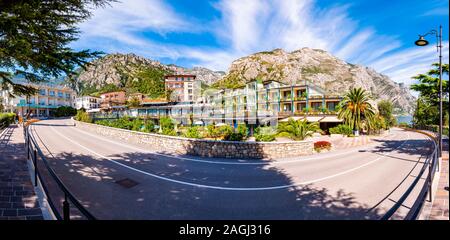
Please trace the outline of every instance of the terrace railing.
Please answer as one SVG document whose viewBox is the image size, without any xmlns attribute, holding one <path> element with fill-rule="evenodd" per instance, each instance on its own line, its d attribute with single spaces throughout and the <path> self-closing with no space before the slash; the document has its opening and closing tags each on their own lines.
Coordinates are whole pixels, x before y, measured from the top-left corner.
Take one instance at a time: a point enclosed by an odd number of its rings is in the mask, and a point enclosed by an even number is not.
<svg viewBox="0 0 450 240">
<path fill-rule="evenodd" d="M 409 210 L 404 220 L 413 220 L 417 219 L 420 214 L 427 197 L 427 194 L 430 202 L 432 201 L 432 186 L 435 173 L 438 169 L 438 151 L 437 144 L 435 138 L 431 138 L 433 139 L 433 146 L 434 148 L 432 152 L 426 159 L 418 175 L 413 182 L 406 191 L 386 214 L 382 216 L 381 220 L 389 220 L 398 210 L 404 203 L 407 198 L 408 198 L 415 188 L 417 184 L 423 177 L 426 171 L 425 182 L 420 191 L 417 198 Z"/>
<path fill-rule="evenodd" d="M 27 159 L 31 160 L 34 172 L 33 176 L 34 178 L 34 187 L 38 186 L 43 190 L 53 216 L 58 220 L 71 220 L 71 212 L 77 212 L 76 216 L 80 219 L 94 220 L 96 219 L 80 202 L 74 195 L 64 184 L 52 168 L 42 152 L 33 136 L 30 135 L 29 126 L 24 125 L 24 131 L 25 143 L 27 154 Z M 62 203 L 58 202 L 56 198 L 52 197 L 51 190 L 60 190 L 63 194 L 63 199 Z M 50 182 L 45 182 L 44 175 L 49 177 Z M 59 208 L 62 208 L 62 215 L 60 212 Z M 44 168 L 38 168 L 40 164 Z M 51 184 L 52 189 L 49 188 Z"/>
</svg>

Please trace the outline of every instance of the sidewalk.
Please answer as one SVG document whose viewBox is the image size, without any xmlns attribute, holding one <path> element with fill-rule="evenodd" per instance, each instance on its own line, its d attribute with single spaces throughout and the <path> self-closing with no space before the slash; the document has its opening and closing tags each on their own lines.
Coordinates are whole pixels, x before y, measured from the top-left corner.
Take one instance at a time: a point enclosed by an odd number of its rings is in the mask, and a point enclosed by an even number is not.
<svg viewBox="0 0 450 240">
<path fill-rule="evenodd" d="M 0 220 L 43 220 L 42 212 L 39 206 L 38 199 L 35 193 L 28 170 L 23 134 L 22 129 L 16 125 L 12 125 L 7 129 L 0 131 Z"/>
<path fill-rule="evenodd" d="M 448 190 L 449 184 L 449 157 L 448 144 L 448 140 L 444 142 L 443 146 L 442 159 L 442 163 L 440 177 L 436 194 L 435 194 L 430 214 L 429 220 L 449 220 L 449 188 Z"/>
</svg>

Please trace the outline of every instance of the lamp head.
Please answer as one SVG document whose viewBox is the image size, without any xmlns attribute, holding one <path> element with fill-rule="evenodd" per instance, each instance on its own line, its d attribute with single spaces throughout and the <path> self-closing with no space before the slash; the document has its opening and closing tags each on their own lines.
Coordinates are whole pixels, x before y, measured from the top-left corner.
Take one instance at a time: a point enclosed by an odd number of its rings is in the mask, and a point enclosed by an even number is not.
<svg viewBox="0 0 450 240">
<path fill-rule="evenodd" d="M 415 41 L 415 45 L 420 46 L 425 46 L 429 44 L 429 43 L 426 39 L 425 40 L 423 36 L 420 36 L 419 40 Z"/>
</svg>

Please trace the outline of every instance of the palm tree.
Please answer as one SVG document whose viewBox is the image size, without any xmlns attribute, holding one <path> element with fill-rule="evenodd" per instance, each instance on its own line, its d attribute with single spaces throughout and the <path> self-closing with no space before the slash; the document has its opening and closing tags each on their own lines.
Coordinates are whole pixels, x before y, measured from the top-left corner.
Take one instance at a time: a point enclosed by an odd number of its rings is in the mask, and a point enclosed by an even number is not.
<svg viewBox="0 0 450 240">
<path fill-rule="evenodd" d="M 373 121 L 372 120 L 375 115 L 374 107 L 369 103 L 369 96 L 366 91 L 361 88 L 352 88 L 346 95 L 343 100 L 339 103 L 339 107 L 338 118 L 343 119 L 345 123 L 353 129 L 358 131 L 362 129 L 364 124 L 366 124 L 370 127 Z"/>
<path fill-rule="evenodd" d="M 288 134 L 292 139 L 297 140 L 303 140 L 307 137 L 309 137 L 313 135 L 313 133 L 320 129 L 319 126 L 318 122 L 308 123 L 307 120 L 295 120 L 289 117 L 288 122 L 286 122 L 280 123 L 278 126 L 278 130 L 279 134 Z"/>
</svg>

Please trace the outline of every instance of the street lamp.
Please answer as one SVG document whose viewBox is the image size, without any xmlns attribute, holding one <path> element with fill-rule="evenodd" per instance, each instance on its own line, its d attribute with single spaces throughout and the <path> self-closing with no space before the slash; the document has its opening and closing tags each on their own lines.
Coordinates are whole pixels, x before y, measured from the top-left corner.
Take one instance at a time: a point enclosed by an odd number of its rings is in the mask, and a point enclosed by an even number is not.
<svg viewBox="0 0 450 240">
<path fill-rule="evenodd" d="M 442 158 L 442 134 L 443 122 L 442 116 L 443 112 L 442 97 L 442 26 L 439 26 L 439 31 L 435 30 L 430 31 L 424 35 L 419 35 L 419 39 L 414 43 L 418 46 L 425 46 L 429 43 L 424 37 L 430 34 L 434 34 L 436 36 L 437 42 L 437 49 L 439 53 L 439 150 L 438 154 L 439 158 Z"/>
</svg>

